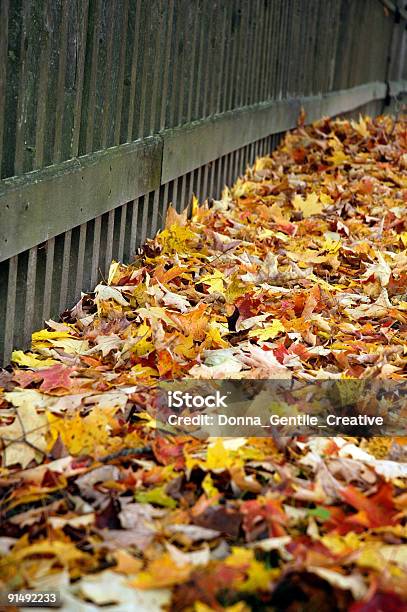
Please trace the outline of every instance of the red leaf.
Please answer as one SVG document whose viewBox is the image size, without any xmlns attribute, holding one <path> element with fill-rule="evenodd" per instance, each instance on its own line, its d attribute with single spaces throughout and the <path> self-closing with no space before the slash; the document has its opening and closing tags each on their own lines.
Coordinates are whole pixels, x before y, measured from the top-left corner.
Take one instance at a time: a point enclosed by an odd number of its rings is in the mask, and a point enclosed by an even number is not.
<svg viewBox="0 0 407 612">
<path fill-rule="evenodd" d="M 76 369 L 57 364 L 53 366 L 39 370 L 43 379 L 40 389 L 41 391 L 48 392 L 59 388 L 70 389 L 73 381 L 70 376 Z"/>
<path fill-rule="evenodd" d="M 378 492 L 374 496 L 368 497 L 360 491 L 351 485 L 341 490 L 341 496 L 344 501 L 359 511 L 356 515 L 347 517 L 346 521 L 355 521 L 363 525 L 366 518 L 369 527 L 377 527 L 393 523 L 393 517 L 395 510 L 392 495 L 392 485 L 388 483 L 382 485 Z"/>
<path fill-rule="evenodd" d="M 21 370 L 16 370 L 13 375 L 13 379 L 18 383 L 20 387 L 24 388 L 28 387 L 31 383 L 40 382 L 43 378 L 41 371 Z"/>
<path fill-rule="evenodd" d="M 258 313 L 260 309 L 262 304 L 262 300 L 257 297 L 251 297 L 254 295 L 249 293 L 244 296 L 237 299 L 235 303 L 239 311 L 239 314 L 242 320 L 254 316 Z"/>
</svg>

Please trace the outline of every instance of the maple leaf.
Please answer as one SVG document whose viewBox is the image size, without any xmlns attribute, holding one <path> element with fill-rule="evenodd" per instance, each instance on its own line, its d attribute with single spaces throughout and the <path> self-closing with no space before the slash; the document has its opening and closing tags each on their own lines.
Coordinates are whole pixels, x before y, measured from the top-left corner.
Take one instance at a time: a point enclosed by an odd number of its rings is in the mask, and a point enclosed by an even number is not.
<svg viewBox="0 0 407 612">
<path fill-rule="evenodd" d="M 311 216 L 320 214 L 323 210 L 323 203 L 319 199 L 317 193 L 311 192 L 313 193 L 308 194 L 305 200 L 303 199 L 301 195 L 295 195 L 292 202 L 295 209 L 303 213 L 304 218 L 307 218 Z"/>
<path fill-rule="evenodd" d="M 267 569 L 264 564 L 260 562 L 255 558 L 253 550 L 233 546 L 231 555 L 225 559 L 225 565 L 243 569 L 243 576 L 234 581 L 234 585 L 238 591 L 246 592 L 257 591 L 267 591 L 270 587 L 271 581 L 279 575 L 281 571 Z"/>
<path fill-rule="evenodd" d="M 182 211 L 182 213 L 178 213 L 175 208 L 171 203 L 167 210 L 165 224 L 165 229 L 170 228 L 173 226 L 185 226 L 187 222 L 188 217 L 187 210 Z"/>
<path fill-rule="evenodd" d="M 45 414 L 38 414 L 35 408 L 30 405 L 24 404 L 16 409 L 15 418 L 12 424 L 0 428 L 0 438 L 3 448 L 3 465 L 7 467 L 12 465 L 19 464 L 23 469 L 33 460 L 41 460 L 47 448 L 46 436 L 48 428 L 48 422 Z"/>
<path fill-rule="evenodd" d="M 201 304 L 187 313 L 181 314 L 171 313 L 171 318 L 180 328 L 183 333 L 187 335 L 191 335 L 195 340 L 204 340 L 206 330 L 210 319 L 204 314 L 207 309 L 207 304 Z"/>
<path fill-rule="evenodd" d="M 254 337 L 261 341 L 265 341 L 276 338 L 281 332 L 285 332 L 285 329 L 283 325 L 278 319 L 273 320 L 271 325 L 267 325 L 267 326 L 261 329 L 251 329 L 249 332 L 249 337 Z"/>
<path fill-rule="evenodd" d="M 50 345 L 59 348 L 63 349 L 64 353 L 75 355 L 81 355 L 85 353 L 88 349 L 89 345 L 88 341 L 71 338 L 65 339 L 49 340 Z"/>
<path fill-rule="evenodd" d="M 47 358 L 41 358 L 31 353 L 25 353 L 21 350 L 13 351 L 11 357 L 11 361 L 21 366 L 25 366 L 31 368 L 40 368 L 49 367 L 53 365 L 58 363 L 55 359 Z"/>
<path fill-rule="evenodd" d="M 224 275 L 220 270 L 215 270 L 214 274 L 205 275 L 196 282 L 201 282 L 208 286 L 208 293 L 212 293 L 216 292 L 219 293 L 224 294 L 225 289 L 224 288 Z"/>
<path fill-rule="evenodd" d="M 332 155 L 327 157 L 327 161 L 331 162 L 334 166 L 340 166 L 346 163 L 352 162 L 351 161 L 351 159 L 345 154 L 343 150 L 337 149 L 333 152 L 333 154 Z"/>
<path fill-rule="evenodd" d="M 178 225 L 172 224 L 158 235 L 157 240 L 163 247 L 163 253 L 171 254 L 175 251 L 179 254 L 186 254 L 197 241 L 197 235 L 189 228 Z"/>
<path fill-rule="evenodd" d="M 110 434 L 113 424 L 112 416 L 116 411 L 116 407 L 108 409 L 94 408 L 86 417 L 82 417 L 78 414 L 71 419 L 58 417 L 48 412 L 48 419 L 50 424 L 51 442 L 51 446 L 57 439 L 59 435 L 62 442 L 72 455 L 101 454 L 106 451 L 110 444 L 116 447 L 115 440 L 110 438 Z"/>
<path fill-rule="evenodd" d="M 32 348 L 36 349 L 44 347 L 49 347 L 52 340 L 61 340 L 73 337 L 71 333 L 67 331 L 63 330 L 50 331 L 45 329 L 40 331 L 32 333 Z"/>
<path fill-rule="evenodd" d="M 368 138 L 369 136 L 369 132 L 365 119 L 360 114 L 358 122 L 351 120 L 351 124 L 354 130 L 364 138 Z"/>
<path fill-rule="evenodd" d="M 76 370 L 73 368 L 66 367 L 60 364 L 57 364 L 44 370 L 40 371 L 43 381 L 40 387 L 40 391 L 48 392 L 62 388 L 68 390 L 71 388 L 73 380 L 69 376 Z"/>
</svg>

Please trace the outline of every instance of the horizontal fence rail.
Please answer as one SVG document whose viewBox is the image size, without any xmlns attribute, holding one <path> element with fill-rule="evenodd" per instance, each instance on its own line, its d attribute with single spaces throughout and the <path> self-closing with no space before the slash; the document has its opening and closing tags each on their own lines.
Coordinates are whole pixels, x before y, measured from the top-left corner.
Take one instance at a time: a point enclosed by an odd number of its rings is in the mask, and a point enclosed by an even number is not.
<svg viewBox="0 0 407 612">
<path fill-rule="evenodd" d="M 406 24 L 395 2 L 385 3 L 376 0 L 114 0 L 0 0 L 0 361 L 6 363 L 14 347 L 28 346 L 32 330 L 65 309 L 106 275 L 112 258 L 129 261 L 139 246 L 162 226 L 169 201 L 180 211 L 195 193 L 199 199 L 218 197 L 223 186 L 235 180 L 256 157 L 272 151 L 284 131 L 295 127 L 300 108 L 305 108 L 307 122 L 323 116 L 364 112 L 379 114 L 391 99 L 407 91 Z"/>
</svg>

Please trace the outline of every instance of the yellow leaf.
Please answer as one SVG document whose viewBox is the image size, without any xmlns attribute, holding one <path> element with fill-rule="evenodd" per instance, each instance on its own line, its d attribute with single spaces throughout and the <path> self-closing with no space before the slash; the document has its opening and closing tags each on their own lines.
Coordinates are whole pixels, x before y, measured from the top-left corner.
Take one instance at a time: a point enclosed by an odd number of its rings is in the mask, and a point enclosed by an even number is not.
<svg viewBox="0 0 407 612">
<path fill-rule="evenodd" d="M 45 341 L 53 339 L 68 338 L 72 337 L 72 335 L 66 331 L 51 331 L 44 329 L 32 334 L 32 342 Z"/>
<path fill-rule="evenodd" d="M 145 337 L 141 337 L 133 347 L 132 346 L 131 352 L 137 356 L 141 357 L 146 355 L 152 352 L 155 348 L 154 344 Z"/>
<path fill-rule="evenodd" d="M 254 553 L 253 549 L 246 548 L 240 547 L 232 547 L 232 552 L 230 556 L 225 559 L 225 564 L 232 567 L 241 567 L 250 564 L 254 557 Z"/>
<path fill-rule="evenodd" d="M 319 194 L 319 198 L 323 206 L 327 206 L 333 204 L 333 200 L 332 199 L 329 195 L 322 192 Z"/>
<path fill-rule="evenodd" d="M 202 482 L 202 487 L 208 498 L 218 497 L 219 496 L 219 492 L 215 486 L 212 479 L 211 475 L 208 473 Z"/>
<path fill-rule="evenodd" d="M 31 353 L 24 353 L 22 350 L 12 351 L 11 361 L 21 366 L 25 366 L 30 368 L 37 369 L 45 367 L 49 367 L 59 362 L 51 358 L 41 359 Z"/>
<path fill-rule="evenodd" d="M 154 345 L 151 341 L 151 337 L 152 331 L 151 327 L 145 323 L 143 323 L 136 329 L 136 338 L 137 342 L 131 347 L 131 352 L 140 357 L 146 355 L 155 349 Z"/>
<path fill-rule="evenodd" d="M 117 262 L 113 261 L 110 265 L 109 271 L 107 284 L 109 285 L 116 284 L 118 279 L 115 279 L 116 283 L 113 283 L 114 278 L 120 267 L 120 262 Z"/>
<path fill-rule="evenodd" d="M 159 375 L 158 371 L 155 369 L 148 366 L 142 366 L 141 364 L 137 364 L 131 368 L 132 375 L 133 374 L 141 378 L 146 377 L 151 377 L 151 376 L 155 377 Z"/>
<path fill-rule="evenodd" d="M 212 274 L 203 276 L 196 283 L 203 283 L 209 286 L 208 293 L 213 293 L 215 292 L 224 294 L 224 275 L 221 271 L 217 270 Z"/>
<path fill-rule="evenodd" d="M 85 558 L 90 558 L 89 554 L 82 551 L 76 547 L 74 543 L 55 540 L 43 540 L 24 547 L 18 550 L 13 550 L 12 556 L 16 560 L 20 561 L 26 558 L 35 555 L 51 555 L 57 558 L 60 563 L 65 566 L 75 562 L 81 561 Z"/>
<path fill-rule="evenodd" d="M 207 470 L 224 470 L 234 465 L 239 465 L 241 462 L 235 451 L 231 451 L 226 448 L 221 438 L 216 438 L 216 441 L 208 446 L 206 463 L 205 466 Z"/>
<path fill-rule="evenodd" d="M 203 342 L 202 348 L 206 348 L 214 346 L 222 348 L 226 348 L 230 345 L 227 341 L 223 340 L 221 334 L 221 330 L 213 323 L 209 325 L 209 326 L 204 343 Z M 226 328 L 224 333 L 228 333 L 228 329 Z"/>
<path fill-rule="evenodd" d="M 150 428 L 154 429 L 157 427 L 157 423 L 155 418 L 154 418 L 146 412 L 141 412 L 137 413 L 137 418 L 139 418 L 145 421 L 146 421 L 146 426 Z"/>
<path fill-rule="evenodd" d="M 237 275 L 234 275 L 230 278 L 232 279 L 226 290 L 225 295 L 227 304 L 234 303 L 237 298 L 249 291 L 250 287 L 247 283 L 243 283 L 238 277 Z"/>
<path fill-rule="evenodd" d="M 34 406 L 28 404 L 24 404 L 16 408 L 16 417 L 13 423 L 0 428 L 0 440 L 4 448 L 3 453 L 3 465 L 6 467 L 17 464 L 20 464 L 23 469 L 33 460 L 41 460 L 47 448 L 46 437 L 48 426 L 47 417 L 43 414 L 38 414 Z"/>
<path fill-rule="evenodd" d="M 139 573 L 134 580 L 129 583 L 130 585 L 140 589 L 144 589 L 157 588 L 178 585 L 188 579 L 191 572 L 192 566 L 186 565 L 177 565 L 169 553 L 165 553 L 156 559 L 152 560 L 148 565 L 146 570 Z"/>
<path fill-rule="evenodd" d="M 323 209 L 323 206 L 319 200 L 317 195 L 313 192 L 307 196 L 305 200 L 298 194 L 296 194 L 292 202 L 295 209 L 303 213 L 304 218 L 308 218 L 312 215 L 321 213 Z"/>
<path fill-rule="evenodd" d="M 336 555 L 346 554 L 352 551 L 360 548 L 362 543 L 360 539 L 357 534 L 353 532 L 348 532 L 345 536 L 337 535 L 327 535 L 323 536 L 320 540 L 326 547 Z"/>
<path fill-rule="evenodd" d="M 65 353 L 75 355 L 81 355 L 89 349 L 89 345 L 88 341 L 71 338 L 66 339 L 50 340 L 51 345 L 57 348 L 61 348 Z"/>
<path fill-rule="evenodd" d="M 186 227 L 173 224 L 170 227 L 164 230 L 157 236 L 157 241 L 163 246 L 163 253 L 177 252 L 179 254 L 190 251 L 191 247 L 197 242 L 197 235 Z"/>
<path fill-rule="evenodd" d="M 332 239 L 328 237 L 322 244 L 322 250 L 326 251 L 330 253 L 334 254 L 339 251 L 342 245 L 340 239 L 338 240 L 332 240 Z"/>
<path fill-rule="evenodd" d="M 59 435 L 63 443 L 72 455 L 95 455 L 102 454 L 106 449 L 115 439 L 110 437 L 111 428 L 114 424 L 113 415 L 117 409 L 114 407 L 109 409 L 105 408 L 102 409 L 94 408 L 85 418 L 78 414 L 71 418 L 60 418 L 51 413 L 47 413 L 48 421 L 50 425 L 50 448 L 54 444 Z"/>
<path fill-rule="evenodd" d="M 361 114 L 359 117 L 359 121 L 357 122 L 353 120 L 351 122 L 352 128 L 360 135 L 365 138 L 369 137 L 369 131 L 368 131 L 366 122 L 362 116 Z"/>
<path fill-rule="evenodd" d="M 174 352 L 179 355 L 187 358 L 192 359 L 195 357 L 196 353 L 193 336 L 191 335 L 185 336 L 180 334 L 177 339 L 177 343 L 174 349 Z"/>
<path fill-rule="evenodd" d="M 273 339 L 278 336 L 281 332 L 285 332 L 285 329 L 281 322 L 277 319 L 274 319 L 272 324 L 262 329 L 253 329 L 249 331 L 249 337 L 254 337 L 261 341 L 266 341 L 270 339 Z"/>
<path fill-rule="evenodd" d="M 331 162 L 332 162 L 333 165 L 338 166 L 342 165 L 351 161 L 347 155 L 341 150 L 337 149 L 339 150 L 335 150 L 333 154 L 326 159 Z"/>
<path fill-rule="evenodd" d="M 239 591 L 247 592 L 263 590 L 265 591 L 269 590 L 270 583 L 273 579 L 277 578 L 280 573 L 280 569 L 274 570 L 267 569 L 266 566 L 255 558 L 254 550 L 240 547 L 233 547 L 231 555 L 225 560 L 225 564 L 232 567 L 241 568 L 245 571 L 247 578 L 242 583 L 239 579 L 235 581 L 234 586 Z"/>
<path fill-rule="evenodd" d="M 191 209 L 192 207 L 191 214 L 193 222 L 196 218 L 198 211 L 199 207 L 199 203 L 197 198 L 194 193 L 192 199 L 192 204 Z"/>
<path fill-rule="evenodd" d="M 356 564 L 360 567 L 365 567 L 381 571 L 385 563 L 385 559 L 381 556 L 377 547 L 367 547 L 361 551 L 356 560 Z"/>
</svg>

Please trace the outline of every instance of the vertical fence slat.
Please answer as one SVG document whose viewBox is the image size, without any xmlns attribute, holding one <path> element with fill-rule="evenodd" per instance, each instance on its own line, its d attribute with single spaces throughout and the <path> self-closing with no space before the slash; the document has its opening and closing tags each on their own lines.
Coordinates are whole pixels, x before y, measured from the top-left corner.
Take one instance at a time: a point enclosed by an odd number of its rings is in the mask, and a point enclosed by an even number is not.
<svg viewBox="0 0 407 612">
<path fill-rule="evenodd" d="M 56 93 L 55 126 L 53 149 L 53 162 L 61 161 L 62 157 L 62 140 L 64 113 L 65 97 L 65 85 L 67 58 L 68 26 L 68 0 L 62 0 L 62 8 L 60 12 L 60 28 L 59 35 L 60 39 L 59 50 L 57 82 Z"/>
<path fill-rule="evenodd" d="M 158 127 L 157 115 L 157 111 L 160 107 L 158 97 L 159 85 L 162 85 L 162 77 L 161 73 L 162 69 L 162 62 L 167 60 L 162 56 L 166 30 L 165 32 L 166 23 L 165 19 L 166 15 L 166 8 L 162 2 L 159 1 L 155 18 L 156 22 L 153 23 L 154 37 L 153 60 L 154 69 L 152 75 L 151 92 L 151 105 L 149 127 L 146 133 L 151 134 L 155 133 Z"/>
<path fill-rule="evenodd" d="M 114 216 L 115 218 L 114 209 L 108 213 L 107 236 L 105 251 L 104 266 L 104 274 L 107 275 L 112 259 L 113 240 L 114 224 Z"/>
<path fill-rule="evenodd" d="M 120 262 L 123 258 L 125 238 L 126 225 L 127 213 L 127 204 L 125 204 L 121 207 L 120 228 L 119 232 L 118 251 L 118 258 Z"/>
<path fill-rule="evenodd" d="M 132 213 L 131 223 L 130 240 L 130 256 L 135 252 L 137 241 L 137 237 L 138 217 L 140 201 L 141 200 L 137 199 L 133 202 Z"/>
<path fill-rule="evenodd" d="M 25 298 L 24 319 L 24 331 L 23 342 L 28 344 L 31 337 L 31 332 L 33 325 L 33 320 L 35 312 L 35 301 L 36 279 L 37 249 L 37 247 L 33 247 L 29 251 L 28 257 Z"/>
<path fill-rule="evenodd" d="M 117 91 L 113 93 L 116 97 L 116 106 L 114 126 L 114 140 L 113 144 L 115 145 L 119 144 L 121 137 L 121 127 L 123 107 L 124 97 L 125 66 L 126 64 L 126 54 L 128 26 L 129 0 L 123 0 L 122 9 L 120 12 L 122 18 L 120 36 L 120 48 L 119 63 L 118 84 Z"/>
<path fill-rule="evenodd" d="M 159 207 L 160 191 L 158 188 L 154 193 L 153 204 L 151 222 L 151 234 L 153 237 L 156 233 L 158 228 L 158 215 Z"/>
<path fill-rule="evenodd" d="M 8 43 L 8 32 L 9 0 L 2 0 L 0 7 L 0 179 L 2 176 L 4 131 L 4 126 L 6 111 L 6 89 L 7 67 Z"/>
<path fill-rule="evenodd" d="M 106 63 L 103 67 L 103 92 L 100 97 L 101 103 L 101 139 L 99 148 L 103 149 L 109 146 L 110 142 L 109 135 L 112 121 L 111 104 L 116 102 L 117 91 L 113 91 L 114 101 L 112 99 L 112 93 L 113 81 L 112 77 L 113 53 L 114 36 L 118 34 L 115 31 L 115 15 L 113 3 L 108 3 L 106 7 L 105 32 L 106 40 Z"/>
<path fill-rule="evenodd" d="M 142 29 L 143 29 L 141 41 L 142 59 L 142 66 L 140 72 L 140 82 L 138 82 L 138 104 L 139 110 L 137 130 L 132 139 L 141 138 L 144 134 L 144 126 L 147 104 L 150 108 L 151 102 L 150 96 L 147 97 L 150 86 L 148 76 L 150 67 L 151 51 L 151 32 L 150 32 L 153 15 L 152 15 L 154 3 L 150 5 L 145 3 L 142 15 Z"/>
<path fill-rule="evenodd" d="M 43 167 L 44 163 L 44 156 L 45 136 L 47 117 L 47 96 L 49 72 L 49 67 L 51 35 L 50 7 L 47 0 L 43 6 L 43 12 L 42 16 L 43 26 L 40 33 L 40 44 L 39 71 L 37 87 L 36 121 L 35 138 L 35 150 L 33 164 L 34 169 Z"/>
<path fill-rule="evenodd" d="M 43 304 L 42 317 L 44 321 L 48 319 L 51 315 L 51 296 L 53 285 L 53 279 L 54 253 L 55 251 L 55 240 L 56 239 L 52 238 L 46 242 L 46 258 L 45 271 L 43 293 Z"/>
<path fill-rule="evenodd" d="M 140 243 L 142 244 L 145 242 L 147 235 L 148 218 L 149 208 L 149 194 L 145 194 L 140 200 L 142 203 L 142 215 L 140 221 L 141 221 L 141 225 L 139 234 L 140 238 Z"/>
<path fill-rule="evenodd" d="M 99 215 L 94 222 L 94 226 L 93 245 L 91 267 L 91 278 L 90 282 L 92 287 L 97 283 L 99 275 L 100 244 L 101 230 L 101 218 Z"/>
<path fill-rule="evenodd" d="M 135 13 L 133 16 L 134 31 L 133 36 L 133 44 L 131 66 L 131 74 L 129 96 L 128 109 L 127 136 L 127 141 L 130 142 L 133 138 L 133 125 L 135 109 L 136 89 L 136 82 L 138 62 L 139 48 L 140 20 L 141 6 L 141 0 L 136 0 L 136 8 Z M 131 7 L 134 12 L 134 6 L 132 2 Z"/>
<path fill-rule="evenodd" d="M 88 26 L 89 0 L 83 0 L 83 2 L 77 4 L 78 10 L 75 14 L 75 25 L 79 34 L 76 41 L 75 50 L 76 66 L 75 79 L 76 93 L 74 107 L 74 116 L 71 153 L 72 157 L 78 156 L 81 125 L 85 64 L 87 37 L 86 35 Z"/>
<path fill-rule="evenodd" d="M 164 61 L 162 80 L 161 101 L 160 124 L 160 130 L 164 129 L 166 122 L 168 100 L 167 99 L 169 84 L 170 57 L 171 53 L 173 36 L 174 0 L 168 0 L 167 7 L 168 12 L 166 15 L 166 23 L 167 23 L 165 44 Z"/>
<path fill-rule="evenodd" d="M 60 292 L 59 311 L 62 311 L 66 307 L 68 290 L 69 271 L 69 267 L 71 251 L 71 243 L 72 231 L 69 231 L 64 234 L 63 255 L 62 260 L 61 275 Z"/>
<path fill-rule="evenodd" d="M 15 256 L 9 259 L 9 265 L 7 289 L 6 310 L 4 341 L 4 359 L 7 364 L 14 346 L 14 329 L 16 309 L 17 276 L 18 264 L 18 256 Z"/>
<path fill-rule="evenodd" d="M 27 33 L 27 25 L 29 21 L 30 11 L 30 4 L 28 0 L 24 0 L 22 11 L 22 20 L 20 50 L 20 78 L 17 105 L 17 117 L 15 139 L 15 151 L 14 170 L 15 174 L 21 174 L 26 170 L 24 162 L 25 152 L 25 134 L 26 126 L 27 104 L 26 96 L 28 95 L 26 83 L 28 72 L 27 47 L 26 49 Z"/>
<path fill-rule="evenodd" d="M 77 265 L 75 287 L 75 299 L 79 298 L 81 290 L 83 289 L 84 266 L 85 260 L 85 247 L 86 243 L 87 223 L 80 225 L 79 236 L 79 245 L 77 257 Z"/>
</svg>

